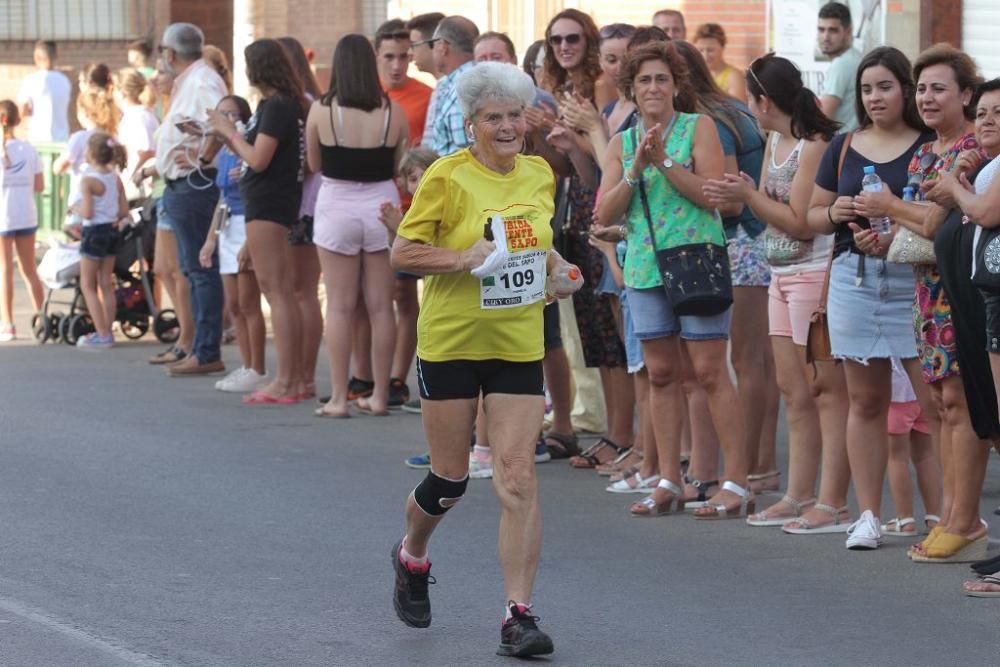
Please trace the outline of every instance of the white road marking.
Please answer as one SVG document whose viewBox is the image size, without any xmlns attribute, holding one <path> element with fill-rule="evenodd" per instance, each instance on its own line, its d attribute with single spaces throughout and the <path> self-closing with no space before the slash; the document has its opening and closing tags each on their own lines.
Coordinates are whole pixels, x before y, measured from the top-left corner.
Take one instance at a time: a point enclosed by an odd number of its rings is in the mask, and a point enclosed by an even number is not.
<svg viewBox="0 0 1000 667">
<path fill-rule="evenodd" d="M 166 663 L 161 662 L 148 655 L 136 652 L 116 645 L 83 629 L 70 624 L 40 610 L 32 608 L 16 600 L 6 597 L 0 597 L 0 609 L 9 613 L 38 624 L 49 630 L 102 652 L 125 663 L 142 667 L 164 667 Z"/>
</svg>

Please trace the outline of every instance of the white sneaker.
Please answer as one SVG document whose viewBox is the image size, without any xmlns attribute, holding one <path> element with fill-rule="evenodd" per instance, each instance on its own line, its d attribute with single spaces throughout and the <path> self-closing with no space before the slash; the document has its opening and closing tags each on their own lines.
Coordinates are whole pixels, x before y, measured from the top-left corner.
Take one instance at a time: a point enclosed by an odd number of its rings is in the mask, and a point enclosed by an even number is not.
<svg viewBox="0 0 1000 667">
<path fill-rule="evenodd" d="M 489 448 L 476 445 L 473 451 L 470 455 L 469 468 L 469 477 L 472 479 L 491 479 L 493 475 L 492 457 Z"/>
<path fill-rule="evenodd" d="M 16 330 L 14 324 L 2 324 L 0 327 L 0 342 L 10 342 L 16 339 Z"/>
<path fill-rule="evenodd" d="M 248 393 L 260 388 L 264 384 L 267 379 L 266 375 L 259 374 L 255 370 L 247 368 L 242 368 L 217 383 L 216 388 L 223 392 L 242 393 Z"/>
<path fill-rule="evenodd" d="M 235 369 L 229 373 L 223 378 L 219 380 L 215 383 L 215 387 L 217 390 L 224 391 L 223 388 L 227 382 L 231 381 L 244 375 L 248 369 L 242 366 Z"/>
<path fill-rule="evenodd" d="M 848 537 L 846 541 L 846 548 L 850 550 L 873 550 L 879 548 L 881 541 L 880 522 L 870 510 L 865 510 L 858 519 L 848 529 Z"/>
</svg>

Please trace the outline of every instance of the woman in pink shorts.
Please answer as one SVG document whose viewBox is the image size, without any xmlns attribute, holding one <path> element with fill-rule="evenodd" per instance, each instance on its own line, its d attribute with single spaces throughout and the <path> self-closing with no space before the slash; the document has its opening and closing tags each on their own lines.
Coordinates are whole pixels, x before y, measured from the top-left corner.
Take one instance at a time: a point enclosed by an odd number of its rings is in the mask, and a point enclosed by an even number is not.
<svg viewBox="0 0 1000 667">
<path fill-rule="evenodd" d="M 332 390 L 330 400 L 316 412 L 321 417 L 348 417 L 348 378 L 354 315 L 359 293 L 363 293 L 373 330 L 372 359 L 375 386 L 371 397 L 357 400 L 358 409 L 373 414 L 388 415 L 388 394 L 396 328 L 393 306 L 394 275 L 389 262 L 390 239 L 387 229 L 380 221 L 380 208 L 385 201 L 399 206 L 398 190 L 392 178 L 408 142 L 408 121 L 400 106 L 387 98 L 380 85 L 376 67 L 375 54 L 370 42 L 363 35 L 346 35 L 336 46 L 329 92 L 313 104 L 306 124 L 307 152 L 310 170 L 323 174 L 315 209 L 313 240 L 318 250 L 327 296 L 326 342 L 330 361 Z"/>
<path fill-rule="evenodd" d="M 727 174 L 722 181 L 711 181 L 705 190 L 718 206 L 737 201 L 749 205 L 757 217 L 766 222 L 765 247 L 772 278 L 769 290 L 769 326 L 779 386 L 785 401 L 789 438 L 789 471 L 787 492 L 779 502 L 747 519 L 751 526 L 783 526 L 786 533 L 845 532 L 848 522 L 846 499 L 849 481 L 845 436 L 847 409 L 846 389 L 840 365 L 831 363 L 807 365 L 805 352 L 811 316 L 820 304 L 827 265 L 832 249 L 832 237 L 815 235 L 807 223 L 808 207 L 819 162 L 839 126 L 821 113 L 814 94 L 804 86 L 798 69 L 787 59 L 769 55 L 754 60 L 746 74 L 750 108 L 763 130 L 770 132 L 759 190 L 743 175 Z M 823 473 L 819 499 L 814 495 L 821 456 Z"/>
</svg>

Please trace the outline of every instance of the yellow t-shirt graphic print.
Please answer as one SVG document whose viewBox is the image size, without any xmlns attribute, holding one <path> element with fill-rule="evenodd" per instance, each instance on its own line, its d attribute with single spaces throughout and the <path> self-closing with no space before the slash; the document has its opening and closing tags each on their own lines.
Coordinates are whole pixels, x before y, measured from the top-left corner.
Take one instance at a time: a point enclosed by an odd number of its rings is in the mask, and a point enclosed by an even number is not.
<svg viewBox="0 0 1000 667">
<path fill-rule="evenodd" d="M 536 361 L 544 356 L 542 316 L 544 298 L 532 299 L 534 293 L 544 296 L 546 258 L 552 244 L 551 220 L 554 213 L 554 178 L 549 165 L 539 157 L 517 156 L 513 171 L 503 176 L 483 166 L 467 148 L 435 162 L 426 172 L 397 234 L 407 240 L 463 251 L 483 237 L 484 227 L 495 216 L 500 216 L 504 223 L 510 257 L 503 269 L 480 280 L 466 271 L 426 277 L 418 326 L 418 357 L 428 361 L 500 359 L 519 362 Z M 508 299 L 521 298 L 520 303 L 486 304 L 485 299 Z M 505 293 L 497 297 L 484 296 L 485 288 L 502 288 Z M 530 276 L 532 289 L 524 290 Z M 482 284 L 493 277 L 493 285 Z"/>
</svg>

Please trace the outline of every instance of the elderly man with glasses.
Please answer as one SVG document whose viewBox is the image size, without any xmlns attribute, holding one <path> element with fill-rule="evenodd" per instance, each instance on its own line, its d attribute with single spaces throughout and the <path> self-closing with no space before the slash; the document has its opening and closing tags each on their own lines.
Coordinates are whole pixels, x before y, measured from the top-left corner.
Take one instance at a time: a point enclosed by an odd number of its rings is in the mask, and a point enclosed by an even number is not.
<svg viewBox="0 0 1000 667">
<path fill-rule="evenodd" d="M 168 367 L 168 373 L 173 376 L 203 375 L 225 371 L 220 348 L 222 330 L 223 290 L 217 255 L 213 255 L 210 267 L 203 267 L 199 260 L 199 252 L 208 234 L 219 197 L 213 160 L 220 144 L 204 135 L 202 129 L 207 109 L 214 109 L 227 92 L 225 84 L 217 72 L 201 58 L 205 37 L 198 27 L 189 23 L 174 23 L 166 28 L 159 49 L 160 69 L 173 75 L 174 81 L 169 110 L 158 134 L 156 146 L 156 169 L 167 183 L 161 203 L 175 230 L 181 267 L 190 282 L 196 332 L 191 354 L 185 359 Z"/>
<path fill-rule="evenodd" d="M 441 76 L 433 93 L 424 129 L 422 144 L 444 157 L 470 145 L 471 141 L 466 133 L 464 116 L 456 93 L 456 83 L 461 74 L 475 65 L 474 54 L 474 42 L 479 33 L 478 29 L 472 21 L 462 16 L 449 16 L 440 22 L 430 42 L 432 47 L 435 66 Z"/>
</svg>

